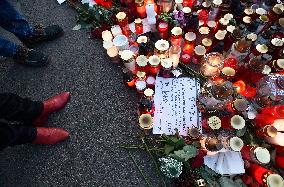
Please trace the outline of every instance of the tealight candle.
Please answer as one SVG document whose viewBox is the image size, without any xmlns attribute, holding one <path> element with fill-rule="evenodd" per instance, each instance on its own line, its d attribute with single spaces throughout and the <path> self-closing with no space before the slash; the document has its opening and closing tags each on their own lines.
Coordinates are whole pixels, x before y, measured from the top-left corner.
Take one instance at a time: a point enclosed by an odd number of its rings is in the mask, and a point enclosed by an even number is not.
<svg viewBox="0 0 284 187">
<path fill-rule="evenodd" d="M 181 46 L 182 40 L 182 29 L 179 27 L 174 27 L 171 31 L 171 37 L 170 42 L 171 40 L 171 45 Z"/>
<path fill-rule="evenodd" d="M 134 74 L 136 74 L 137 70 L 135 61 L 134 57 L 134 53 L 132 51 L 128 50 L 123 50 L 120 54 L 121 58 L 123 61 L 126 68 Z"/>
<path fill-rule="evenodd" d="M 144 0 L 135 0 L 136 5 L 136 9 L 137 13 L 140 18 L 145 18 L 146 16 L 146 8 L 144 2 Z"/>
<path fill-rule="evenodd" d="M 143 24 L 141 19 L 140 18 L 136 18 L 138 19 L 135 19 L 134 24 L 135 22 L 135 29 L 137 35 L 138 33 L 138 35 L 143 33 Z"/>
<path fill-rule="evenodd" d="M 125 35 L 117 35 L 113 40 L 113 44 L 121 51 L 125 50 L 129 48 L 129 44 L 128 39 Z"/>
</svg>

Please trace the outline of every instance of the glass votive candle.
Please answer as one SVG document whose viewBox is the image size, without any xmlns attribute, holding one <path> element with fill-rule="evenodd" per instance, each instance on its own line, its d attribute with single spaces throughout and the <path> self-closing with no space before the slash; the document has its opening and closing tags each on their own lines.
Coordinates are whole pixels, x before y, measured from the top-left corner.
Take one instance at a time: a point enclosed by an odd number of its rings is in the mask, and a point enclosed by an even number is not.
<svg viewBox="0 0 284 187">
<path fill-rule="evenodd" d="M 147 72 L 147 64 L 148 60 L 146 56 L 142 55 L 140 55 L 136 58 L 137 68 L 138 66 L 138 71 L 142 71 Z"/>
<path fill-rule="evenodd" d="M 150 63 L 149 71 L 152 75 L 156 75 L 158 72 L 160 68 L 159 66 L 160 64 L 160 58 L 156 55 L 152 55 L 154 56 L 150 56 L 149 59 L 149 65 Z"/>
<path fill-rule="evenodd" d="M 168 58 L 169 50 L 169 42 L 165 40 L 161 39 L 162 40 L 158 40 L 155 44 L 155 47 L 154 54 L 158 56 L 161 60 L 162 59 Z"/>
<path fill-rule="evenodd" d="M 126 13 L 122 12 L 119 12 L 116 16 L 118 23 L 118 25 L 122 28 L 127 26 L 128 24 L 128 19 Z"/>
<path fill-rule="evenodd" d="M 107 53 L 110 58 L 111 58 L 112 62 L 117 63 L 121 62 L 120 61 L 119 54 L 119 52 L 116 46 L 112 46 L 111 48 L 107 49 Z"/>
<path fill-rule="evenodd" d="M 198 40 L 201 41 L 202 39 L 207 37 L 210 31 L 209 27 L 208 27 L 202 26 L 204 27 L 200 27 L 199 30 L 200 36 L 199 34 Z"/>
<path fill-rule="evenodd" d="M 203 9 L 198 12 L 198 16 L 199 20 L 203 22 L 204 24 L 205 25 L 206 25 L 208 18 L 209 15 L 207 10 Z"/>
<path fill-rule="evenodd" d="M 189 32 L 185 34 L 184 46 L 183 47 L 183 52 L 188 54 L 192 54 L 194 49 L 196 37 L 196 34 L 193 32 Z"/>
<path fill-rule="evenodd" d="M 136 18 L 138 19 L 135 19 L 134 24 L 135 22 L 135 30 L 137 35 L 144 33 L 143 32 L 143 24 L 141 19 L 140 18 Z"/>
<path fill-rule="evenodd" d="M 128 39 L 125 35 L 118 35 L 113 39 L 113 43 L 120 51 L 127 50 L 129 48 L 129 44 Z"/>
<path fill-rule="evenodd" d="M 159 13 L 168 13 L 171 9 L 172 11 L 173 5 L 173 0 L 161 0 L 158 2 L 159 8 Z"/>
<path fill-rule="evenodd" d="M 171 59 L 169 58 L 165 59 L 163 59 L 161 60 L 162 72 L 162 76 L 165 78 L 169 78 L 171 76 L 171 72 L 173 63 Z"/>
<path fill-rule="evenodd" d="M 166 40 L 168 38 L 169 26 L 167 22 L 162 21 L 160 22 L 159 22 L 158 26 L 158 30 L 160 34 L 161 38 Z"/>
<path fill-rule="evenodd" d="M 112 47 L 114 46 L 113 42 L 111 41 L 103 41 L 103 48 L 107 50 Z"/>
<path fill-rule="evenodd" d="M 171 46 L 169 50 L 169 58 L 171 58 L 173 63 L 173 68 L 176 68 L 178 66 L 180 59 L 181 51 L 181 47 L 179 46 Z"/>
<path fill-rule="evenodd" d="M 185 64 L 187 64 L 191 62 L 191 55 L 187 54 L 188 53 L 183 53 L 181 56 L 181 61 Z"/>
<path fill-rule="evenodd" d="M 119 35 L 122 35 L 122 31 L 120 27 L 121 26 L 115 25 L 111 27 L 111 32 L 114 38 L 115 37 Z"/>
<path fill-rule="evenodd" d="M 238 137 L 233 137 L 228 139 L 228 144 L 230 149 L 237 152 L 241 151 L 244 145 L 244 144 L 243 140 Z"/>
<path fill-rule="evenodd" d="M 102 32 L 102 37 L 103 41 L 112 41 L 113 37 L 112 33 L 110 32 L 112 31 L 106 30 Z"/>
<path fill-rule="evenodd" d="M 210 53 L 204 56 L 203 60 L 201 61 L 202 65 L 200 69 L 201 74 L 207 77 L 215 77 L 220 75 L 220 71 L 223 66 L 223 55 L 222 55 L 219 53 L 212 52 L 214 53 Z"/>
<path fill-rule="evenodd" d="M 201 60 L 202 58 L 206 53 L 206 49 L 205 47 L 201 45 L 197 45 L 194 49 L 194 56 L 192 57 L 192 61 L 194 64 L 198 64 Z"/>
<path fill-rule="evenodd" d="M 143 19 L 144 18 L 147 16 L 146 13 L 146 9 L 145 5 L 144 0 L 135 0 L 136 6 L 136 10 L 139 17 Z"/>
<path fill-rule="evenodd" d="M 266 148 L 255 146 L 245 145 L 241 151 L 242 158 L 249 161 L 254 162 L 258 164 L 268 164 L 270 161 L 270 154 L 268 150 Z"/>
<path fill-rule="evenodd" d="M 171 40 L 171 45 L 174 45 L 181 46 L 182 40 L 182 29 L 179 27 L 174 27 L 171 31 L 171 35 L 170 42 Z"/>
<path fill-rule="evenodd" d="M 140 80 L 145 80 L 146 78 L 146 73 L 142 71 L 137 71 L 136 75 L 139 81 Z"/>
<path fill-rule="evenodd" d="M 202 44 L 202 45 L 206 47 L 206 51 L 209 52 L 211 48 L 212 44 L 212 40 L 208 38 L 204 38 L 204 40 L 203 38 L 201 42 Z"/>
<path fill-rule="evenodd" d="M 155 77 L 150 75 L 150 76 L 147 77 L 146 80 L 147 87 L 152 88 L 156 87 L 155 86 L 155 81 L 156 81 Z"/>
<path fill-rule="evenodd" d="M 183 1 L 184 0 L 175 0 L 175 4 L 176 4 L 178 10 L 182 10 L 183 8 L 183 3 L 182 5 Z"/>
<path fill-rule="evenodd" d="M 140 36 L 137 38 L 137 42 L 138 44 L 145 43 L 145 45 L 148 41 L 148 40 L 147 36 Z"/>
<path fill-rule="evenodd" d="M 212 20 L 211 20 L 207 22 L 207 26 L 209 27 L 210 31 L 210 33 L 213 33 L 211 34 L 216 33 L 217 29 L 217 25 L 216 21 Z"/>
<path fill-rule="evenodd" d="M 142 114 L 139 118 L 139 124 L 141 128 L 145 130 L 149 130 L 149 129 L 153 128 L 153 119 L 151 115 L 152 114 Z"/>
<path fill-rule="evenodd" d="M 123 50 L 120 54 L 121 59 L 122 59 L 124 64 L 126 68 L 134 74 L 136 74 L 137 71 L 136 64 L 134 57 L 134 53 L 132 51 L 128 50 Z"/>
</svg>

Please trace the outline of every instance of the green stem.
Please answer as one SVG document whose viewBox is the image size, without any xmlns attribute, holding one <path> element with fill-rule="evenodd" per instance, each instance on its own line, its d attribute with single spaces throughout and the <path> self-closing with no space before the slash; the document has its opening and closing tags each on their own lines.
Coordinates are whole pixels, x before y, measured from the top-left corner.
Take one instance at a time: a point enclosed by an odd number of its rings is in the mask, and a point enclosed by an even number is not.
<svg viewBox="0 0 284 187">
<path fill-rule="evenodd" d="M 149 179 L 144 173 L 143 171 L 139 166 L 132 154 L 128 151 L 130 157 L 139 171 L 140 173 L 143 177 L 148 187 L 152 187 L 152 184 L 150 184 Z"/>
<path fill-rule="evenodd" d="M 146 143 L 144 138 L 142 138 L 142 141 L 144 145 L 146 150 L 150 156 L 150 157 L 153 161 L 155 166 L 156 171 L 158 174 L 160 181 L 162 181 L 163 185 L 166 187 L 167 185 L 162 177 L 158 164 L 152 154 L 151 151 L 150 151 L 148 146 L 147 143 Z"/>
<path fill-rule="evenodd" d="M 139 149 L 146 150 L 146 148 L 142 146 L 120 146 L 121 148 L 128 149 Z M 151 151 L 164 152 L 164 148 L 158 148 L 152 147 L 154 148 L 149 148 L 149 151 Z"/>
</svg>

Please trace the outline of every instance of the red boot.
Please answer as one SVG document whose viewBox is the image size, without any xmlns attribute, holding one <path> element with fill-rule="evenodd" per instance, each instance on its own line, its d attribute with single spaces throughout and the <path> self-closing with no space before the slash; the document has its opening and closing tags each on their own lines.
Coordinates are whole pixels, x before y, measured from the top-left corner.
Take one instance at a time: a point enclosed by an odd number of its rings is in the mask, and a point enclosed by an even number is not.
<svg viewBox="0 0 284 187">
<path fill-rule="evenodd" d="M 35 144 L 48 145 L 53 145 L 58 143 L 68 138 L 69 137 L 69 133 L 63 129 L 61 128 L 50 128 L 38 127 L 37 130 L 37 134 L 36 139 L 31 143 Z"/>
<path fill-rule="evenodd" d="M 39 117 L 34 120 L 33 123 L 34 126 L 42 126 L 46 123 L 49 114 L 55 112 L 64 108 L 70 99 L 70 93 L 68 92 L 63 92 L 59 94 L 54 96 L 53 97 L 48 99 L 43 102 L 44 108 L 43 106 L 43 110 Z"/>
</svg>

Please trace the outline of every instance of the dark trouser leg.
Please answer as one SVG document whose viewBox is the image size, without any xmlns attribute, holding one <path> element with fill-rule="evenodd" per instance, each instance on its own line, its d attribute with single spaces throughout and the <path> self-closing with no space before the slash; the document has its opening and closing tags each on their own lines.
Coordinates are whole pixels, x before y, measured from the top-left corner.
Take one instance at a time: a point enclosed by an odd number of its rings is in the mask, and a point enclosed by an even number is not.
<svg viewBox="0 0 284 187">
<path fill-rule="evenodd" d="M 16 53 L 16 52 L 18 45 L 12 42 L 0 37 L 0 56 L 9 57 L 13 57 Z"/>
<path fill-rule="evenodd" d="M 19 145 L 21 144 L 30 143 L 35 139 L 37 135 L 37 131 L 35 127 L 30 126 L 10 125 L 6 123 L 2 122 L 0 122 L 0 150 L 1 150 L 9 146 Z"/>
<path fill-rule="evenodd" d="M 0 118 L 3 119 L 10 121 L 16 121 L 21 122 L 27 124 L 31 124 L 34 119 L 38 117 L 41 113 L 43 109 L 43 103 L 41 102 L 32 101 L 32 100 L 26 98 L 22 98 L 15 94 L 9 93 L 0 93 Z"/>
<path fill-rule="evenodd" d="M 33 36 L 33 29 L 32 27 L 22 15 L 6 0 L 0 0 L 0 26 L 9 31 L 10 32 L 14 33 L 17 37 L 21 39 L 25 39 Z"/>
</svg>

